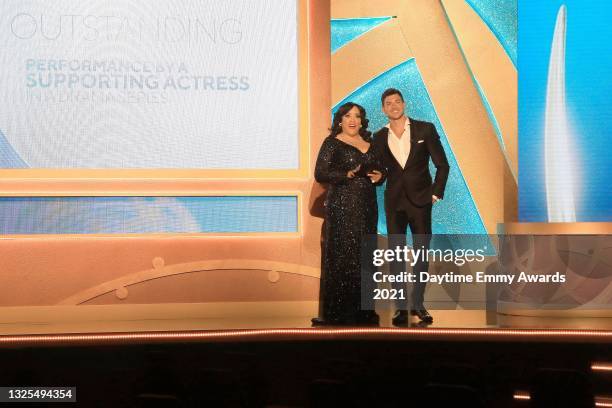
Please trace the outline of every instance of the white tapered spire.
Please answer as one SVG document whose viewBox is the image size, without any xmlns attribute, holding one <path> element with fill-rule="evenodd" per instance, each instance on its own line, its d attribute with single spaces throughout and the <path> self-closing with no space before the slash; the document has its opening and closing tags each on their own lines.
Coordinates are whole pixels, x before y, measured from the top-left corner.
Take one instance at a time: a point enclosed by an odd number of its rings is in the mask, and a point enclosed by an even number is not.
<svg viewBox="0 0 612 408">
<path fill-rule="evenodd" d="M 566 107 L 565 82 L 566 6 L 562 5 L 558 11 L 551 49 L 548 73 L 545 120 L 545 173 L 548 222 L 576 222 L 574 188 L 575 170 L 572 166 L 572 152 L 570 148 L 570 135 Z"/>
</svg>

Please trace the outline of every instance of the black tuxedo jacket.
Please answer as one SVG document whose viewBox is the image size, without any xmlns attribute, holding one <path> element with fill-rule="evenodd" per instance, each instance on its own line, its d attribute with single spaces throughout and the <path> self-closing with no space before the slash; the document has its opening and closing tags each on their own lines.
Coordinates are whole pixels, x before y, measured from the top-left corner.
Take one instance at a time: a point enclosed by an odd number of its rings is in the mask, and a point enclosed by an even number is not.
<svg viewBox="0 0 612 408">
<path fill-rule="evenodd" d="M 387 171 L 387 183 L 385 191 L 385 207 L 387 211 L 400 209 L 400 204 L 406 197 L 414 206 L 423 207 L 432 202 L 432 194 L 442 199 L 444 195 L 444 191 L 449 172 L 449 165 L 434 124 L 409 118 L 410 123 L 411 143 L 410 153 L 404 168 L 397 162 L 388 145 L 389 129 L 385 126 L 374 134 L 374 142 L 383 154 L 383 163 Z M 436 168 L 435 178 L 433 182 L 429 169 L 429 161 L 430 157 Z"/>
</svg>

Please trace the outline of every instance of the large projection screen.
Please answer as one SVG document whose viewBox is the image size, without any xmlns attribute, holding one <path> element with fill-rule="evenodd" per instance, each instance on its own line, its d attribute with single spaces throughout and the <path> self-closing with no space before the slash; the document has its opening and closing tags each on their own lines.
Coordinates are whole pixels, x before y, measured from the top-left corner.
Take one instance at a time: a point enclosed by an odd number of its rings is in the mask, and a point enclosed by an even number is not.
<svg viewBox="0 0 612 408">
<path fill-rule="evenodd" d="M 0 101 L 0 174 L 36 174 L 61 174 L 73 177 L 98 171 L 95 175 L 104 178 L 109 169 L 129 177 L 130 170 L 153 171 L 151 175 L 180 175 L 179 170 L 188 170 L 204 177 L 210 172 L 228 171 L 230 175 L 283 174 L 300 174 L 304 163 L 304 111 L 300 97 L 304 84 L 301 51 L 304 45 L 300 12 L 303 2 L 296 0 L 191 0 L 162 2 L 142 0 L 5 0 L 0 3 Z"/>
</svg>

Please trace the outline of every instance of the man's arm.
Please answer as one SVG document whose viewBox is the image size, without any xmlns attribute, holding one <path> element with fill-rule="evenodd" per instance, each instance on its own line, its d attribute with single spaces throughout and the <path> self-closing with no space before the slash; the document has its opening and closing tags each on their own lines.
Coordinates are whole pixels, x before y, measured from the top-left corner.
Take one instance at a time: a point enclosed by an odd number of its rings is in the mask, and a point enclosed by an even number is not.
<svg viewBox="0 0 612 408">
<path fill-rule="evenodd" d="M 435 125 L 431 124 L 431 131 L 427 140 L 428 147 L 430 155 L 436 169 L 435 179 L 432 188 L 432 194 L 439 199 L 443 199 L 445 187 L 447 181 L 450 168 L 449 167 L 448 161 L 441 143 L 440 138 L 435 127 Z"/>
<path fill-rule="evenodd" d="M 386 128 L 383 128 L 373 134 L 373 146 L 375 150 L 381 173 L 382 173 L 382 178 L 376 184 L 377 186 L 383 184 L 389 172 L 388 162 L 385 158 L 386 139 L 384 134 Z"/>
<path fill-rule="evenodd" d="M 383 141 L 384 137 L 383 133 L 383 129 L 381 129 L 376 132 L 374 132 L 373 137 L 373 142 L 380 150 L 383 146 L 384 148 Z"/>
</svg>

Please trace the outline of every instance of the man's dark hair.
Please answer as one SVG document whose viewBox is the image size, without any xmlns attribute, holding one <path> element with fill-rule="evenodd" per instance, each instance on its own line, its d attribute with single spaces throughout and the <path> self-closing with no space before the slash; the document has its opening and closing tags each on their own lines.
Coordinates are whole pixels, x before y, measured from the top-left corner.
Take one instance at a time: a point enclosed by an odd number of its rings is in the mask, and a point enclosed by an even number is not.
<svg viewBox="0 0 612 408">
<path fill-rule="evenodd" d="M 398 89 L 394 88 L 388 88 L 382 93 L 381 98 L 381 105 L 384 105 L 384 100 L 389 96 L 397 94 L 401 99 L 403 103 L 404 101 L 404 99 L 402 94 Z"/>
</svg>

